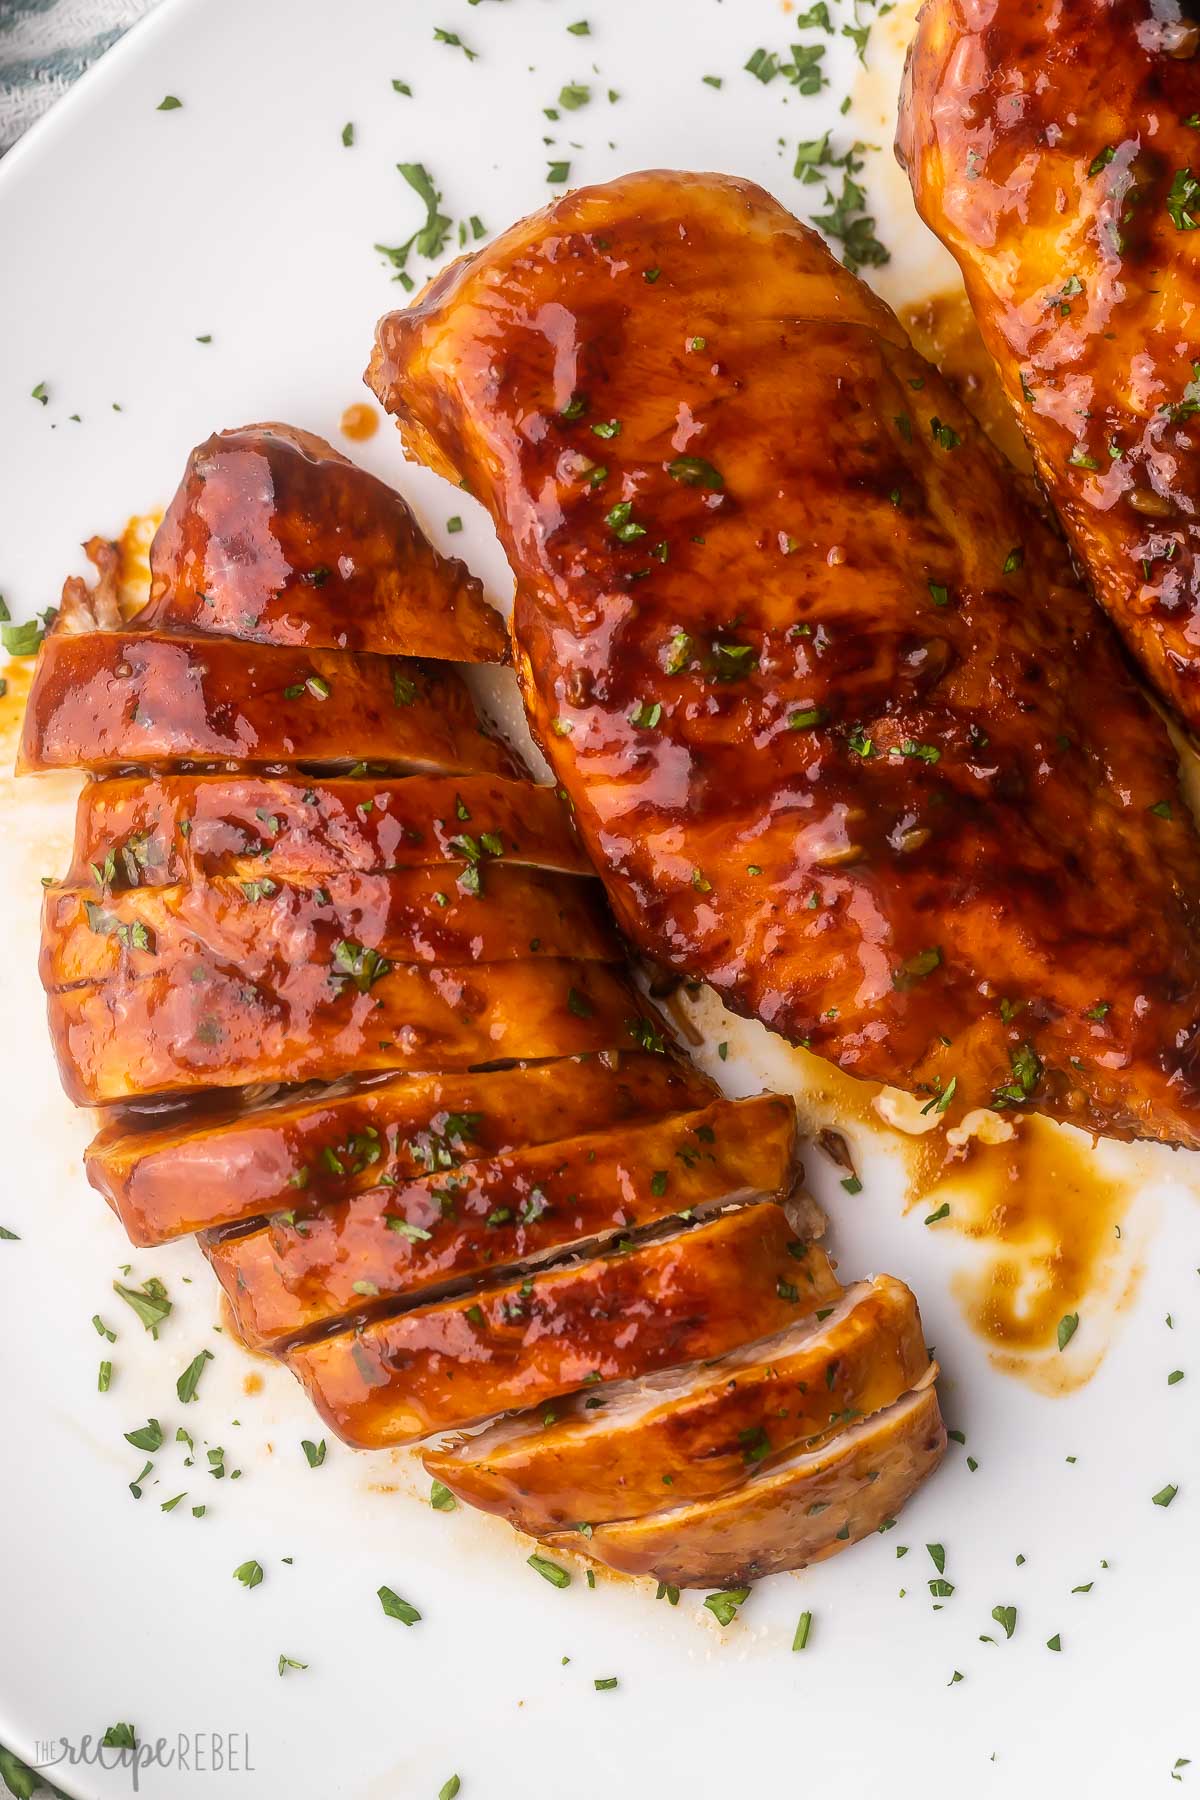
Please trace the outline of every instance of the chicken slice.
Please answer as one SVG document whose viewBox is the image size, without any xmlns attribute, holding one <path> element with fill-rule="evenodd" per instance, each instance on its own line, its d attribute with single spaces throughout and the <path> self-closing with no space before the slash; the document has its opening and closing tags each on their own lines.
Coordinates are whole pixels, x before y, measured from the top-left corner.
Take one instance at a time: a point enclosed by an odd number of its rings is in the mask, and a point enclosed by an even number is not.
<svg viewBox="0 0 1200 1800">
<path fill-rule="evenodd" d="M 623 1379 L 684 1362 L 720 1356 L 745 1341 L 780 1329 L 819 1299 L 836 1299 L 841 1290 L 828 1259 L 818 1247 L 798 1241 L 781 1206 L 765 1203 L 718 1215 L 716 1219 L 612 1255 L 552 1269 L 365 1324 L 290 1350 L 287 1359 L 328 1425 L 346 1442 L 365 1448 L 410 1442 L 433 1432 L 463 1427 L 511 1407 L 543 1407 L 552 1416 L 558 1397 L 589 1383 Z"/>
<path fill-rule="evenodd" d="M 484 837 L 500 843 L 505 860 L 575 875 L 592 872 L 571 831 L 569 815 L 553 789 L 495 775 L 317 778 L 288 775 L 184 775 L 119 777 L 84 785 L 78 805 L 74 859 L 68 879 L 76 883 L 102 879 L 109 857 L 117 885 L 147 886 L 225 874 L 251 880 L 265 872 L 279 879 L 346 872 L 379 873 L 461 860 L 465 848 L 485 856 Z"/>
<path fill-rule="evenodd" d="M 228 762 L 261 767 L 289 763 L 339 765 L 366 763 L 387 768 L 512 774 L 514 762 L 506 749 L 482 730 L 462 677 L 445 665 L 368 654 L 243 644 L 223 639 L 191 639 L 139 631 L 79 633 L 50 633 L 41 647 L 29 695 L 17 763 L 17 773 L 72 767 L 107 775 L 138 764 L 157 767 Z"/>
<path fill-rule="evenodd" d="M 104 1127 L 87 1150 L 88 1179 L 109 1199 L 134 1244 L 144 1245 L 290 1208 L 299 1199 L 337 1200 L 384 1181 L 394 1189 L 420 1175 L 450 1176 L 464 1163 L 616 1125 L 700 1108 L 716 1097 L 716 1087 L 692 1067 L 651 1051 L 590 1054 L 481 1073 L 397 1076 L 365 1086 L 287 1095 L 268 1104 L 247 1104 L 232 1112 L 195 1108 L 138 1126 L 126 1118 Z"/>
<path fill-rule="evenodd" d="M 836 1305 L 818 1305 L 778 1335 L 743 1346 L 713 1364 L 691 1365 L 629 1383 L 580 1391 L 557 1406 L 553 1425 L 527 1412 L 504 1419 L 453 1446 L 423 1452 L 424 1467 L 463 1500 L 505 1517 L 514 1527 L 536 1537 L 590 1523 L 626 1519 L 713 1498 L 760 1478 L 790 1452 L 815 1449 L 856 1420 L 893 1404 L 930 1366 L 915 1300 L 905 1284 L 883 1275 L 848 1288 Z"/>
<path fill-rule="evenodd" d="M 481 855 L 474 860 L 383 875 L 330 875 L 321 882 L 280 882 L 259 862 L 252 879 L 239 881 L 220 876 L 208 882 L 119 890 L 49 885 L 44 896 L 41 975 L 48 990 L 122 975 L 152 973 L 163 961 L 198 956 L 219 966 L 234 967 L 250 982 L 276 979 L 279 966 L 304 961 L 336 968 L 340 944 L 355 943 L 392 962 L 451 966 L 540 956 L 616 963 L 622 955 L 597 882 L 503 863 Z"/>
<path fill-rule="evenodd" d="M 1200 113 L 1200 70 L 1194 9 L 1135 0 L 998 0 L 984 9 L 961 0 L 926 0 L 909 57 L 902 93 L 897 152 L 911 179 L 918 210 L 960 265 L 977 320 L 1038 470 L 1091 584 L 1148 678 L 1194 732 L 1200 730 L 1200 350 L 1195 328 L 1200 272 L 1192 233 L 1200 221 L 1196 120 Z"/>
<path fill-rule="evenodd" d="M 565 1249 L 721 1204 L 789 1197 L 797 1179 L 795 1107 L 777 1095 L 742 1101 L 717 1101 L 703 1111 L 518 1150 L 490 1160 L 466 1162 L 452 1172 L 411 1178 L 394 1186 L 376 1186 L 313 1211 L 296 1195 L 295 1207 L 257 1228 L 209 1243 L 206 1251 L 228 1297 L 239 1334 L 252 1348 L 278 1350 L 288 1342 L 356 1312 L 372 1312 L 428 1289 L 501 1270 L 528 1269 Z"/>
<path fill-rule="evenodd" d="M 740 1586 L 785 1569 L 795 1569 L 823 1560 L 887 1525 L 945 1454 L 946 1438 L 934 1385 L 938 1370 L 931 1364 L 921 1384 L 888 1407 L 855 1424 L 817 1450 L 801 1452 L 718 1499 L 701 1500 L 639 1518 L 598 1525 L 590 1536 L 551 1534 L 545 1541 L 552 1547 L 584 1554 L 625 1574 L 648 1575 L 675 1586 Z"/>
<path fill-rule="evenodd" d="M 50 993 L 48 1015 L 63 1086 L 76 1105 L 96 1105 L 275 1081 L 332 1080 L 346 1074 L 403 1070 L 460 1069 L 506 1061 L 581 1054 L 661 1039 L 621 967 L 544 958 L 455 968 L 387 964 L 361 945 L 347 945 L 332 965 L 281 966 L 269 983 L 249 984 L 236 968 L 221 968 L 195 955 L 135 978 L 125 974 L 106 982 Z"/>
<path fill-rule="evenodd" d="M 263 643 L 395 653 L 469 662 L 503 662 L 508 651 L 502 617 L 483 600 L 481 585 L 460 560 L 443 558 L 425 537 L 401 496 L 309 432 L 285 424 L 265 423 L 217 433 L 191 452 L 185 474 L 150 548 L 151 594 L 138 625 L 189 634 L 214 633 Z"/>
<path fill-rule="evenodd" d="M 1110 626 L 1073 582 L 1062 549 L 963 407 L 909 346 L 895 317 L 772 198 L 743 180 L 659 170 L 570 193 L 438 276 L 412 306 L 381 321 L 369 378 L 416 456 L 467 485 L 491 510 L 517 581 L 513 636 L 528 712 L 628 938 L 664 966 L 712 983 L 726 1002 L 857 1074 L 903 1086 L 949 1108 L 1031 1108 L 1110 1134 L 1200 1144 L 1200 845 L 1180 796 L 1172 744 L 1126 668 Z"/>
</svg>

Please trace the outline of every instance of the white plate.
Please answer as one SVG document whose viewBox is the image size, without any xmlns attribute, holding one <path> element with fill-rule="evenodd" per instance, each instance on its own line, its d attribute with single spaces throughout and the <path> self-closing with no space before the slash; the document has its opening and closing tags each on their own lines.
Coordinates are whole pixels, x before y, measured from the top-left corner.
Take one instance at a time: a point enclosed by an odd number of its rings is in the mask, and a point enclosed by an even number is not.
<svg viewBox="0 0 1200 1800">
<path fill-rule="evenodd" d="M 129 1250 L 80 1168 L 88 1127 L 58 1093 L 35 974 L 39 873 L 62 869 L 70 825 L 69 783 L 28 782 L 0 793 L 4 1159 L 0 1221 L 21 1238 L 0 1243 L 0 1362 L 5 1410 L 1 1483 L 0 1740 L 32 1762 L 40 1740 L 79 1740 L 130 1719 L 143 1739 L 245 1734 L 252 1772 L 146 1771 L 141 1789 L 160 1800 L 217 1792 L 259 1800 L 430 1800 L 456 1771 L 466 1800 L 799 1794 L 837 1779 L 848 1795 L 1138 1796 L 1200 1774 L 1193 1613 L 1200 1567 L 1200 1461 L 1193 1394 L 1200 1381 L 1200 1293 L 1192 1158 L 1107 1148 L 1103 1158 L 1136 1191 L 1102 1291 L 1083 1301 L 1078 1336 L 1051 1378 L 1101 1362 L 1091 1382 L 1059 1399 L 994 1368 L 954 1297 L 973 1246 L 904 1209 L 902 1157 L 855 1124 L 865 1190 L 850 1199 L 820 1153 L 809 1161 L 845 1271 L 888 1268 L 913 1282 L 944 1366 L 947 1418 L 969 1438 L 890 1532 L 817 1570 L 764 1583 L 725 1632 L 691 1595 L 673 1610 L 630 1582 L 552 1589 L 525 1565 L 528 1549 L 494 1521 L 425 1505 L 428 1484 L 408 1454 L 357 1455 L 331 1443 L 325 1467 L 309 1471 L 299 1443 L 321 1433 L 292 1378 L 217 1337 L 214 1286 L 193 1246 L 133 1256 L 135 1279 L 160 1274 L 177 1305 L 155 1344 L 110 1288 Z M 815 99 L 741 71 L 756 46 L 784 51 L 796 33 L 774 0 L 340 0 L 168 0 L 0 166 L 0 583 L 17 618 L 51 603 L 83 537 L 167 499 L 191 444 L 223 425 L 283 417 L 331 436 L 358 387 L 376 315 L 402 298 L 371 246 L 407 237 L 421 213 L 394 164 L 424 161 L 455 218 L 476 213 L 495 229 L 548 198 L 547 160 L 567 156 L 576 182 L 654 163 L 722 168 L 758 178 L 800 210 L 818 210 L 822 191 L 793 180 L 794 143 L 824 131 L 885 145 L 910 5 L 876 25 L 863 77 L 845 39 L 829 44 L 835 84 Z M 892 265 L 877 273 L 888 298 L 912 297 L 945 272 L 885 151 L 867 173 Z M 807 1079 L 781 1045 L 710 1012 L 706 1061 L 738 1090 Z M 404 467 L 390 432 L 361 453 L 411 497 L 434 533 L 467 505 L 426 473 Z M 121 1438 L 150 1415 L 195 1434 L 199 1467 L 168 1445 L 140 1502 L 127 1489 L 144 1459 Z M 131 1771 L 75 1767 L 54 1777 L 70 1795 L 128 1794 Z M 503 594 L 507 578 L 481 514 L 455 543 Z M 177 1404 L 176 1376 L 202 1346 L 215 1350 L 194 1405 Z M 592 84 L 592 103 L 551 123 L 542 114 L 568 80 Z M 383 1616 L 375 1595 L 386 1582 L 424 1614 L 411 1630 Z M 953 1595 L 934 1611 L 927 1543 L 943 1543 Z M 211 1479 L 203 1451 L 217 1443 L 244 1478 Z M 809 1649 L 789 1648 L 800 1610 L 815 1614 Z M 267 1572 L 251 1592 L 232 1573 L 251 1557 Z M 120 1334 L 110 1350 L 88 1322 L 97 1310 Z M 479 58 L 434 40 L 434 27 L 458 32 Z M 95 1392 L 101 1355 L 116 1364 L 110 1393 Z M 990 1615 L 1017 1606 L 1011 1642 Z M 1150 1501 L 1169 1482 L 1180 1488 L 1169 1510 Z M 856 110 L 843 120 L 836 103 L 853 84 Z M 280 1653 L 310 1665 L 277 1676 Z"/>
</svg>

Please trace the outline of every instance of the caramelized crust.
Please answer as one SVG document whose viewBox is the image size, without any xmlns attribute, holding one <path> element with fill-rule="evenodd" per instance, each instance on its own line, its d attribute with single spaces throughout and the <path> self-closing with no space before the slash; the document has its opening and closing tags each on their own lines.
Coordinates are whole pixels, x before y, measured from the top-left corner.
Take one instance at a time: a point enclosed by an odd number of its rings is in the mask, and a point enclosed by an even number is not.
<svg viewBox="0 0 1200 1800">
<path fill-rule="evenodd" d="M 17 765 L 18 773 L 77 767 L 102 775 L 138 765 L 162 768 L 187 763 L 228 763 L 258 767 L 300 762 L 330 765 L 366 763 L 388 767 L 511 774 L 514 766 L 507 749 L 483 732 L 462 677 L 447 667 L 369 654 L 247 645 L 224 639 L 193 639 L 131 630 L 50 634 L 41 647 L 27 706 Z"/>
<path fill-rule="evenodd" d="M 339 1200 L 384 1181 L 397 1187 L 425 1174 L 452 1175 L 461 1164 L 590 1131 L 701 1107 L 717 1096 L 715 1086 L 693 1068 L 653 1052 L 607 1052 L 488 1072 L 390 1077 L 371 1086 L 288 1096 L 269 1105 L 247 1105 L 235 1111 L 194 1110 L 142 1125 L 122 1119 L 104 1127 L 87 1149 L 88 1178 L 110 1201 L 134 1244 L 151 1244 L 310 1201 Z"/>
<path fill-rule="evenodd" d="M 796 1177 L 794 1107 L 778 1096 L 740 1102 L 718 1101 L 702 1112 L 519 1150 L 491 1160 L 467 1162 L 455 1171 L 368 1189 L 345 1200 L 325 1203 L 319 1212 L 299 1211 L 278 1215 L 262 1228 L 209 1245 L 209 1258 L 226 1292 L 241 1338 L 254 1348 L 275 1348 L 338 1318 L 445 1283 L 520 1264 L 529 1267 L 575 1243 L 625 1232 L 718 1203 L 788 1197 Z"/>
<path fill-rule="evenodd" d="M 263 643 L 385 652 L 470 662 L 505 661 L 506 637 L 502 618 L 483 601 L 481 585 L 460 560 L 443 558 L 424 536 L 402 497 L 312 434 L 284 424 L 270 423 L 217 433 L 191 452 L 182 482 L 151 546 L 152 596 L 138 623 L 155 630 L 220 634 Z"/>
<path fill-rule="evenodd" d="M 340 872 L 378 873 L 461 860 L 466 843 L 485 855 L 483 834 L 500 841 L 505 859 L 572 874 L 592 873 L 572 833 L 567 812 L 553 789 L 495 775 L 328 778 L 281 776 L 219 775 L 129 776 L 85 784 L 78 803 L 74 859 L 68 879 L 76 885 L 97 877 L 111 851 L 118 884 L 146 886 L 225 874 L 252 879 L 265 873 L 280 879 L 301 875 L 323 877 Z"/>
<path fill-rule="evenodd" d="M 929 1363 L 915 1301 L 906 1286 L 886 1275 L 848 1290 L 832 1310 L 809 1295 L 814 1309 L 782 1334 L 731 1353 L 715 1364 L 690 1367 L 634 1383 L 579 1392 L 560 1404 L 550 1427 L 528 1413 L 497 1422 L 478 1435 L 423 1454 L 424 1467 L 463 1500 L 506 1517 L 516 1528 L 538 1537 L 579 1524 L 631 1518 L 715 1497 L 757 1478 L 796 1448 L 812 1450 L 856 1420 L 892 1404 L 923 1375 Z"/>
<path fill-rule="evenodd" d="M 289 1351 L 287 1359 L 327 1423 L 344 1441 L 366 1448 L 412 1441 L 432 1432 L 463 1427 L 510 1407 L 539 1407 L 593 1381 L 624 1379 L 683 1362 L 717 1357 L 753 1337 L 780 1329 L 819 1295 L 837 1296 L 839 1286 L 823 1251 L 798 1241 L 781 1207 L 764 1202 L 619 1254 L 558 1268 L 386 1318 Z"/>
<path fill-rule="evenodd" d="M 1196 119 L 1200 110 L 1200 66 L 1194 10 L 1136 0 L 1003 0 L 984 8 L 959 0 L 926 0 L 906 70 L 897 146 L 923 217 L 958 260 L 980 326 L 1041 477 L 1096 592 L 1150 679 L 1193 731 L 1200 729 L 1200 373 L 1195 318 L 1200 299 Z"/>
<path fill-rule="evenodd" d="M 849 1428 L 819 1450 L 802 1453 L 727 1494 L 634 1519 L 599 1525 L 589 1539 L 575 1533 L 549 1536 L 549 1546 L 585 1554 L 628 1575 L 648 1575 L 677 1586 L 730 1586 L 747 1584 L 784 1569 L 796 1569 L 831 1556 L 887 1524 L 943 1457 L 947 1441 L 933 1384 L 938 1370 L 932 1364 L 923 1384 L 885 1410 Z"/>
<path fill-rule="evenodd" d="M 180 956 L 174 964 L 136 977 L 126 971 L 107 982 L 50 993 L 48 1013 L 63 1085 L 77 1105 L 100 1105 L 146 1097 L 277 1081 L 332 1080 L 346 1074 L 393 1070 L 463 1069 L 494 1062 L 571 1055 L 634 1042 L 642 1007 L 622 970 L 603 965 L 546 959 L 452 968 L 396 965 L 361 992 L 355 979 L 330 966 L 294 965 L 275 957 L 267 977 L 251 985 L 236 968 L 221 968 L 198 956 Z"/>
<path fill-rule="evenodd" d="M 464 482 L 491 508 L 518 583 L 513 627 L 526 706 L 629 939 L 664 965 L 711 982 L 728 1003 L 861 1075 L 894 1083 L 954 1106 L 1032 1107 L 1110 1134 L 1200 1144 L 1195 1070 L 1200 999 L 1200 857 L 1166 732 L 1136 688 L 1107 624 L 1072 580 L 1061 548 L 961 405 L 907 343 L 895 317 L 763 191 L 727 177 L 650 172 L 570 194 L 438 277 L 410 309 L 382 320 L 369 378 L 417 456 Z"/>
<path fill-rule="evenodd" d="M 617 962 L 621 954 L 597 883 L 496 862 L 453 863 L 383 875 L 333 875 L 304 885 L 276 881 L 260 862 L 251 881 L 227 879 L 121 891 L 50 886 L 44 898 L 41 973 L 46 989 L 153 972 L 163 960 L 174 964 L 191 956 L 238 972 L 249 982 L 268 980 L 281 965 L 307 963 L 334 968 L 338 945 L 350 940 L 393 962 L 457 966 L 539 956 Z"/>
</svg>

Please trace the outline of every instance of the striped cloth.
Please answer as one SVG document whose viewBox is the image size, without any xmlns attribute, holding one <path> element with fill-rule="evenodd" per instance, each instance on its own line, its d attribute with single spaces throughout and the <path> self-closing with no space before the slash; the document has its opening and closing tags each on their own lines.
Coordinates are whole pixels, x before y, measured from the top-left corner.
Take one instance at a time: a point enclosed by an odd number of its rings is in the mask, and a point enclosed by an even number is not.
<svg viewBox="0 0 1200 1800">
<path fill-rule="evenodd" d="M 7 150 L 44 111 L 157 0 L 0 0 L 0 154 Z"/>
<path fill-rule="evenodd" d="M 156 4 L 158 0 L 0 0 L 0 155 L 9 148 L 127 28 Z M 51 1800 L 60 1790 L 35 1783 L 32 1774 L 0 1743 L 0 1795 L 27 1794 L 31 1800 Z"/>
</svg>

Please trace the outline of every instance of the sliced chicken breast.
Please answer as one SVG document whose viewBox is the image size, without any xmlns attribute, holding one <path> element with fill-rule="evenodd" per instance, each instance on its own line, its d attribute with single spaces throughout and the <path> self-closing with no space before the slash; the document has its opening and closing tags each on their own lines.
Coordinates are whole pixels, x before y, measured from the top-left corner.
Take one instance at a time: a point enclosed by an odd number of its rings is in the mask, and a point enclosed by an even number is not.
<svg viewBox="0 0 1200 1800">
<path fill-rule="evenodd" d="M 257 1229 L 208 1244 L 209 1259 L 224 1287 L 241 1337 L 254 1348 L 273 1348 L 377 1301 L 382 1305 L 432 1286 L 518 1265 L 532 1266 L 576 1243 L 636 1231 L 660 1220 L 732 1203 L 790 1196 L 797 1177 L 795 1108 L 779 1096 L 764 1095 L 748 1101 L 717 1101 L 703 1111 L 513 1151 L 502 1157 L 466 1162 L 454 1170 L 378 1187 L 305 1211 L 302 1201 Z"/>
<path fill-rule="evenodd" d="M 921 1384 L 885 1409 L 853 1425 L 818 1450 L 800 1453 L 723 1496 L 593 1528 L 591 1535 L 553 1534 L 545 1540 L 551 1547 L 582 1553 L 625 1574 L 651 1576 L 676 1586 L 742 1586 L 784 1569 L 796 1569 L 827 1558 L 886 1525 L 940 1461 L 947 1445 L 934 1385 L 938 1370 L 931 1364 Z"/>
<path fill-rule="evenodd" d="M 253 878 L 120 890 L 50 886 L 44 896 L 41 975 L 47 990 L 154 971 L 160 964 L 197 956 L 223 967 L 236 967 L 249 982 L 271 981 L 281 965 L 308 963 L 337 968 L 340 944 L 357 943 L 390 962 L 455 966 L 536 957 L 618 962 L 621 952 L 597 882 L 506 864 L 500 855 L 375 876 L 333 875 L 305 884 L 276 880 L 261 863 Z"/>
<path fill-rule="evenodd" d="M 702 1107 L 717 1096 L 716 1087 L 691 1066 L 657 1052 L 602 1052 L 480 1073 L 394 1076 L 341 1091 L 287 1093 L 268 1104 L 245 1104 L 234 1111 L 190 1108 L 138 1121 L 122 1119 L 104 1127 L 87 1150 L 87 1176 L 116 1209 L 133 1243 L 147 1244 L 289 1208 L 299 1199 L 339 1199 L 384 1181 L 397 1187 L 419 1175 L 449 1174 L 464 1163 L 614 1125 Z"/>
<path fill-rule="evenodd" d="M 172 967 L 49 994 L 48 1014 L 63 1086 L 77 1105 L 93 1105 L 265 1082 L 319 1080 L 394 1070 L 463 1069 L 505 1061 L 537 1059 L 633 1045 L 656 1033 L 622 967 L 543 959 L 455 968 L 383 964 L 360 946 L 346 946 L 329 966 L 281 967 L 272 982 L 250 985 L 236 969 L 221 969 L 199 957 L 183 957 Z"/>
<path fill-rule="evenodd" d="M 720 1356 L 744 1342 L 780 1329 L 822 1297 L 837 1298 L 841 1290 L 824 1251 L 797 1239 L 782 1207 L 764 1202 L 628 1250 L 546 1271 L 364 1324 L 291 1350 L 286 1358 L 329 1426 L 345 1441 L 365 1448 L 410 1442 L 437 1431 L 461 1428 L 513 1407 L 538 1407 L 552 1423 L 559 1397 L 590 1383 L 629 1378 L 685 1362 Z"/>
<path fill-rule="evenodd" d="M 191 452 L 184 476 L 150 548 L 151 594 L 138 625 L 187 633 L 219 633 L 255 642 L 389 652 L 469 662 L 505 661 L 507 645 L 503 619 L 483 599 L 481 585 L 460 560 L 442 557 L 422 532 L 402 497 L 315 435 L 285 424 L 265 423 L 217 433 Z"/>
<path fill-rule="evenodd" d="M 589 1524 L 636 1518 L 687 1503 L 710 1500 L 761 1477 L 788 1455 L 817 1448 L 856 1421 L 892 1404 L 920 1379 L 930 1365 L 915 1300 L 905 1284 L 883 1275 L 847 1289 L 837 1302 L 816 1303 L 781 1334 L 743 1346 L 714 1363 L 695 1364 L 632 1382 L 580 1391 L 559 1404 L 553 1425 L 528 1412 L 507 1418 L 451 1446 L 423 1452 L 425 1467 L 463 1500 L 506 1517 L 515 1527 L 536 1537 Z"/>
<path fill-rule="evenodd" d="M 156 768 L 193 764 L 231 763 L 258 768 L 294 763 L 327 766 L 369 764 L 389 769 L 513 773 L 509 751 L 482 730 L 462 677 L 446 665 L 360 653 L 245 644 L 225 639 L 190 639 L 140 631 L 76 633 L 50 633 L 41 646 L 27 705 L 17 763 L 18 773 L 73 767 L 104 775 L 137 766 Z"/>
<path fill-rule="evenodd" d="M 110 860 L 119 885 L 150 886 L 224 874 L 251 881 L 263 873 L 279 878 L 350 873 L 375 874 L 463 859 L 465 843 L 485 857 L 484 836 L 500 843 L 505 860 L 575 875 L 593 872 L 571 831 L 568 813 L 553 789 L 490 774 L 439 776 L 317 778 L 293 775 L 124 776 L 85 784 L 78 803 L 75 857 L 67 880 L 78 884 L 101 879 Z"/>
</svg>

